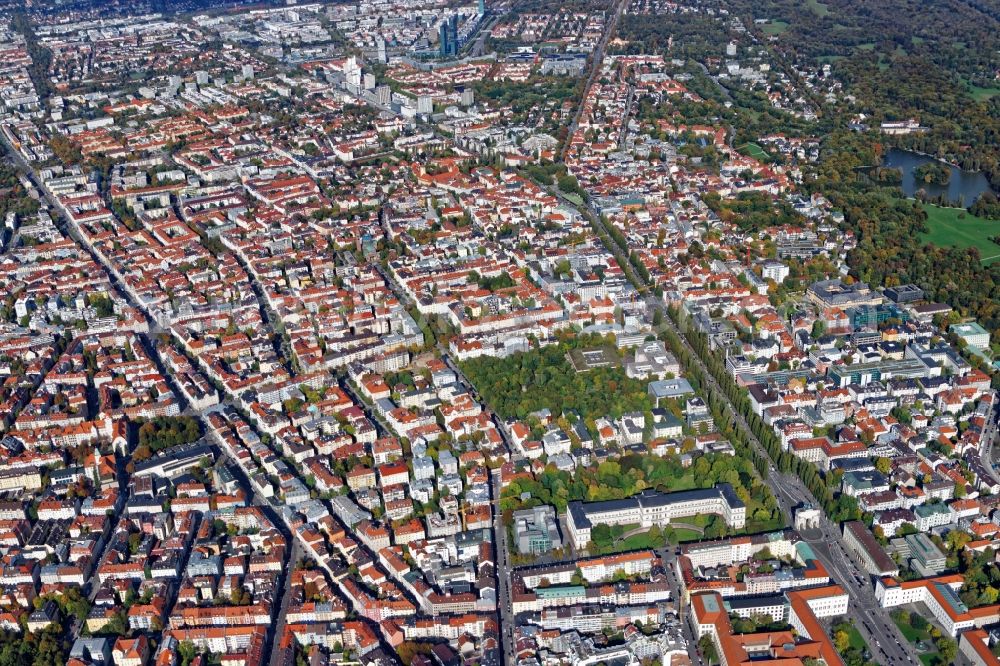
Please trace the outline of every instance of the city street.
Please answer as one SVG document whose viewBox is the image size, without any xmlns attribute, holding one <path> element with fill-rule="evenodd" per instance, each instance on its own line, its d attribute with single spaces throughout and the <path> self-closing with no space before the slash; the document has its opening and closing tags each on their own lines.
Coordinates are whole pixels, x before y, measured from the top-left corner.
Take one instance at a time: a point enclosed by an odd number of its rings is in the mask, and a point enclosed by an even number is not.
<svg viewBox="0 0 1000 666">
<path fill-rule="evenodd" d="M 494 507 L 493 528 L 496 541 L 495 545 L 497 556 L 496 564 L 498 586 L 497 595 L 502 641 L 502 651 L 504 655 L 504 663 L 509 666 L 514 663 L 514 656 L 513 652 L 514 642 L 513 632 L 514 626 L 514 619 L 512 615 L 511 590 L 511 568 L 507 540 L 507 531 L 503 523 L 502 516 L 497 507 L 502 488 L 499 470 L 493 470 L 493 482 L 492 486 Z"/>
<path fill-rule="evenodd" d="M 677 559 L 677 549 L 673 546 L 656 551 L 663 561 L 668 583 L 671 588 L 672 597 L 678 610 L 678 616 L 681 626 L 682 634 L 687 643 L 687 650 L 688 656 L 694 666 L 700 666 L 704 663 L 698 650 L 698 638 L 694 633 L 690 624 L 685 600 L 680 597 L 681 583 L 676 565 Z"/>
<path fill-rule="evenodd" d="M 584 90 L 589 90 L 602 66 L 604 59 L 604 53 L 608 42 L 617 25 L 619 19 L 626 5 L 626 0 L 618 0 L 612 10 L 612 17 L 604 27 L 604 31 L 601 40 L 590 57 L 589 67 L 590 69 Z M 566 154 L 570 147 L 569 138 L 573 137 L 579 125 L 580 119 L 585 108 L 580 104 L 568 129 L 567 140 L 560 154 L 560 160 L 564 160 Z"/>
</svg>

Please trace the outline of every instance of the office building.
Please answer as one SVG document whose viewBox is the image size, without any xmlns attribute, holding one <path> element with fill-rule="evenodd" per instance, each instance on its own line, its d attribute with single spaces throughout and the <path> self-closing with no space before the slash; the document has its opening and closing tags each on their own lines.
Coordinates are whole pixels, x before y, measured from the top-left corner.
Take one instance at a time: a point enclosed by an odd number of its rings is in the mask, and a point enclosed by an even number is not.
<svg viewBox="0 0 1000 666">
<path fill-rule="evenodd" d="M 923 533 L 908 534 L 904 537 L 911 563 L 916 571 L 925 576 L 930 576 L 940 574 L 947 568 L 945 555 L 930 538 L 927 534 Z"/>
<path fill-rule="evenodd" d="M 968 346 L 979 349 L 985 349 L 989 347 L 990 343 L 990 334 L 982 326 L 975 322 L 967 322 L 969 323 L 955 324 L 949 327 L 949 331 L 960 339 L 965 341 Z"/>
<path fill-rule="evenodd" d="M 552 506 L 542 505 L 513 513 L 514 533 L 519 553 L 538 555 L 563 546 L 559 532 L 556 512 Z"/>
<path fill-rule="evenodd" d="M 439 27 L 439 55 L 442 57 L 447 57 L 452 53 L 449 45 L 449 34 L 447 22 L 442 22 Z"/>
<path fill-rule="evenodd" d="M 917 286 L 912 284 L 906 284 L 893 287 L 889 287 L 884 290 L 885 296 L 895 303 L 906 303 L 921 300 L 924 296 L 923 290 Z"/>
<path fill-rule="evenodd" d="M 433 100 L 431 96 L 427 95 L 420 95 L 417 99 L 417 113 L 427 115 L 431 114 L 433 111 Z"/>
</svg>

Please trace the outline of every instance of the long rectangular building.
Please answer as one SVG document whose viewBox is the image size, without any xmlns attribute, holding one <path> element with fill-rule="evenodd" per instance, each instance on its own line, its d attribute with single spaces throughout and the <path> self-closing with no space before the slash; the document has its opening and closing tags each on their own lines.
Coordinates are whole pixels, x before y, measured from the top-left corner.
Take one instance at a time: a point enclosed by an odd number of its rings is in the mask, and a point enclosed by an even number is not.
<svg viewBox="0 0 1000 666">
<path fill-rule="evenodd" d="M 869 574 L 877 576 L 897 576 L 899 572 L 898 565 L 887 554 L 865 525 L 859 521 L 851 521 L 844 524 L 844 540 L 849 551 Z"/>
<path fill-rule="evenodd" d="M 585 503 L 578 501 L 570 502 L 567 511 L 567 522 L 570 534 L 577 548 L 585 548 L 591 539 L 591 530 L 594 525 L 635 525 L 646 528 L 656 525 L 665 525 L 675 519 L 703 514 L 716 514 L 721 516 L 732 529 L 742 529 L 745 525 L 745 506 L 729 484 L 718 484 L 713 488 L 692 490 L 674 493 L 665 493 L 649 490 L 627 499 Z"/>
</svg>

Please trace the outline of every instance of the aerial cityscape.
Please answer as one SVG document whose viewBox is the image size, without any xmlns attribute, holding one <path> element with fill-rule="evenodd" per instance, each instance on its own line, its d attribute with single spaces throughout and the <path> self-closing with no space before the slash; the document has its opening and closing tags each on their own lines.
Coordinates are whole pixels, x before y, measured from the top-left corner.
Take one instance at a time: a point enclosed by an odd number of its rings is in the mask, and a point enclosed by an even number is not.
<svg viewBox="0 0 1000 666">
<path fill-rule="evenodd" d="M 1000 0 L 0 0 L 0 666 L 1000 666 Z"/>
</svg>

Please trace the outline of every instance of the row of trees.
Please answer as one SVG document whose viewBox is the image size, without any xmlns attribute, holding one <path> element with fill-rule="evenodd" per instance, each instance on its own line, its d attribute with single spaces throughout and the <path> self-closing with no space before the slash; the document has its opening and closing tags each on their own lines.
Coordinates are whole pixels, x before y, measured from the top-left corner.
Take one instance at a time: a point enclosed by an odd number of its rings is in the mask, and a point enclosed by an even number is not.
<svg viewBox="0 0 1000 666">
<path fill-rule="evenodd" d="M 662 336 L 684 367 L 688 378 L 695 390 L 705 395 L 717 427 L 734 445 L 738 454 L 751 462 L 762 478 L 767 478 L 769 464 L 772 460 L 780 471 L 795 473 L 833 521 L 859 520 L 863 516 L 855 499 L 842 494 L 837 495 L 832 491 L 839 483 L 839 476 L 834 474 L 823 476 L 816 466 L 783 450 L 775 434 L 752 410 L 746 389 L 738 387 L 726 370 L 724 361 L 709 348 L 708 340 L 687 321 L 681 321 L 680 314 L 676 308 L 668 308 L 670 318 L 688 341 L 690 349 L 675 331 L 669 328 L 665 329 Z M 692 350 L 701 360 L 725 395 L 720 395 L 704 375 L 693 357 Z M 600 227 L 607 229 L 611 241 L 625 248 L 621 232 L 612 226 L 601 223 Z M 730 405 L 734 405 L 749 427 L 750 433 L 738 425 L 736 417 Z M 756 439 L 766 452 L 766 457 L 753 445 Z"/>
<path fill-rule="evenodd" d="M 768 474 L 769 460 L 752 445 L 751 434 L 737 426 L 735 415 L 723 397 L 715 391 L 692 357 L 692 353 L 673 329 L 665 328 L 661 336 L 681 362 L 689 381 L 696 392 L 705 395 L 715 424 L 719 432 L 733 444 L 738 456 L 751 462 L 761 478 L 766 479 Z M 622 262 L 623 249 L 628 247 L 626 239 L 620 229 L 604 220 L 593 218 L 592 222 L 596 232 L 641 292 L 647 288 L 648 278 L 638 276 L 638 271 L 628 271 L 633 266 Z M 702 336 L 698 340 L 701 358 L 707 358 L 715 378 L 722 377 L 719 383 L 725 387 L 728 380 L 734 390 L 736 385 L 730 381 L 721 360 L 708 352 L 706 339 Z M 675 322 L 679 316 L 676 309 L 670 308 L 669 315 Z M 749 403 L 744 392 L 742 397 L 746 407 L 740 411 L 749 412 Z M 658 324 L 663 317 L 657 316 Z M 698 337 L 692 330 L 691 335 Z"/>
<path fill-rule="evenodd" d="M 48 75 L 52 59 L 52 54 L 50 50 L 40 45 L 29 18 L 25 11 L 19 10 L 13 14 L 11 21 L 11 28 L 22 35 L 25 41 L 26 48 L 31 59 L 31 64 L 28 68 L 28 73 L 37 94 L 41 100 L 45 100 L 52 94 L 52 86 Z"/>
<path fill-rule="evenodd" d="M 752 410 L 746 390 L 737 386 L 725 369 L 724 362 L 709 349 L 707 339 L 692 327 L 688 321 L 680 321 L 678 310 L 671 308 L 669 313 L 716 381 L 751 429 L 752 435 L 761 445 L 780 471 L 795 473 L 833 521 L 859 520 L 862 516 L 855 499 L 842 494 L 836 496 L 833 490 L 839 483 L 839 476 L 834 474 L 823 476 L 815 465 L 798 458 L 783 450 L 775 434 Z M 734 441 L 739 442 L 764 476 L 768 462 L 750 444 L 749 434 L 741 428 L 732 427 L 734 416 L 722 396 L 715 395 L 715 391 L 708 390 L 709 405 L 721 412 L 733 434 Z M 677 336 L 669 329 L 665 335 L 675 353 L 696 376 L 700 374 L 690 358 L 690 354 Z"/>
</svg>

